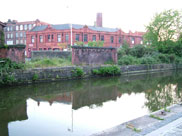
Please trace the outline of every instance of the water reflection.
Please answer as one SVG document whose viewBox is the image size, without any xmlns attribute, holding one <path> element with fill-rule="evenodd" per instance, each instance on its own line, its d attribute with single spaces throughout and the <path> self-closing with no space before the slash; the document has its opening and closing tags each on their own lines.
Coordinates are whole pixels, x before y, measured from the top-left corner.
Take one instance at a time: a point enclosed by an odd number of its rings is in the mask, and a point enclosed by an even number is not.
<svg viewBox="0 0 182 136">
<path fill-rule="evenodd" d="M 167 72 L 169 73 L 151 74 L 136 76 L 130 76 L 110 78 L 105 78 L 85 80 L 75 81 L 64 81 L 60 83 L 53 83 L 36 85 L 22 86 L 17 87 L 1 88 L 0 95 L 0 136 L 20 136 L 27 135 L 25 136 L 48 135 L 86 135 L 106 129 L 148 113 L 160 109 L 177 102 L 181 101 L 182 91 L 181 92 L 182 82 L 182 72 Z"/>
</svg>

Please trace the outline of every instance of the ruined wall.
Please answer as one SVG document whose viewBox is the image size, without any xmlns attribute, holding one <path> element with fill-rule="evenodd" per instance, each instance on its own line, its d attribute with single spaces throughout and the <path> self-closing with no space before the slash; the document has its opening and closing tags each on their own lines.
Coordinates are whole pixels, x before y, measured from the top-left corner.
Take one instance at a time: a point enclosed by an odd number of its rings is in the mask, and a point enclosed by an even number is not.
<svg viewBox="0 0 182 136">
<path fill-rule="evenodd" d="M 20 62 L 25 62 L 25 46 L 10 45 L 12 46 L 8 46 L 7 48 L 0 48 L 0 58 L 7 58 L 11 59 L 11 60 L 19 63 Z"/>
<path fill-rule="evenodd" d="M 108 63 L 112 62 L 116 64 L 117 62 L 117 49 L 115 48 L 96 47 L 86 47 L 72 46 L 72 64 L 79 65 L 84 64 L 91 65 L 95 65 Z"/>
</svg>

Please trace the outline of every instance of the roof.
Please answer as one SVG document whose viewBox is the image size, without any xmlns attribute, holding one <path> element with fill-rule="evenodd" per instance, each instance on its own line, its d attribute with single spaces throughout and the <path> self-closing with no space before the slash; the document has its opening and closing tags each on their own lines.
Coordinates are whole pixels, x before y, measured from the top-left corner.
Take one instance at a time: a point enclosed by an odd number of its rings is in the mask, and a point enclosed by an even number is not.
<svg viewBox="0 0 182 136">
<path fill-rule="evenodd" d="M 0 21 L 0 25 L 4 27 L 6 26 L 6 24 Z"/>
<path fill-rule="evenodd" d="M 106 32 L 115 32 L 119 30 L 120 29 L 114 28 L 108 28 L 102 27 L 88 26 L 88 28 L 95 31 Z M 52 28 L 57 30 L 61 30 L 70 29 L 70 27 L 71 29 L 70 24 L 61 24 L 59 25 L 51 25 Z M 36 26 L 30 31 L 41 31 L 45 30 L 48 26 L 49 25 L 43 25 L 41 26 Z M 72 24 L 72 28 L 76 29 L 80 29 L 84 28 L 84 25 L 82 25 Z"/>
</svg>

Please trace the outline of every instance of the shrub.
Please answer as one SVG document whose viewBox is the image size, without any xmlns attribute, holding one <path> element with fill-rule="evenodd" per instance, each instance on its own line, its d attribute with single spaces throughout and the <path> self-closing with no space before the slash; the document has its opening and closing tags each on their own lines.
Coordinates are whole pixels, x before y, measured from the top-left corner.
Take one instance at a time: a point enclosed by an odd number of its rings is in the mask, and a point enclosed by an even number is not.
<svg viewBox="0 0 182 136">
<path fill-rule="evenodd" d="M 79 68 L 76 68 L 76 69 L 71 72 L 73 72 L 73 76 L 76 77 L 82 77 L 84 74 L 83 69 Z"/>
<path fill-rule="evenodd" d="M 144 57 L 140 58 L 139 63 L 142 64 L 156 64 L 157 63 L 156 59 L 153 59 L 155 58 L 148 56 L 150 57 Z"/>
<path fill-rule="evenodd" d="M 39 80 L 37 79 L 39 78 L 38 74 L 34 74 L 32 78 L 33 81 Z"/>
<path fill-rule="evenodd" d="M 13 75 L 12 76 L 12 71 L 16 69 L 22 69 L 24 68 L 24 64 L 20 63 L 18 63 L 14 62 L 9 59 L 0 59 L 1 62 L 2 60 L 2 63 L 0 63 L 0 85 L 9 84 L 13 83 L 14 81 L 15 83 L 15 79 Z"/>
<path fill-rule="evenodd" d="M 98 69 L 93 69 L 92 72 L 94 75 L 108 76 L 119 75 L 120 73 L 120 68 L 117 66 L 109 66 L 107 67 L 102 67 Z"/>
<path fill-rule="evenodd" d="M 132 56 L 128 55 L 129 56 L 124 56 L 119 59 L 118 62 L 119 65 L 127 65 L 138 64 L 138 62 L 137 58 L 136 58 Z"/>
</svg>

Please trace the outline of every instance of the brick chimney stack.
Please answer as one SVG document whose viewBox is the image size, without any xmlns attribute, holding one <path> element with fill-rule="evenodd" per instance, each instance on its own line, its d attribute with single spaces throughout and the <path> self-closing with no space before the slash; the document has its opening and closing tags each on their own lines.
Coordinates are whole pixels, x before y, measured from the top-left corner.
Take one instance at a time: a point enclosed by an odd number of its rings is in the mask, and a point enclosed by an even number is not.
<svg viewBox="0 0 182 136">
<path fill-rule="evenodd" d="M 102 27 L 102 13 L 97 13 L 96 24 L 97 27 Z"/>
</svg>

